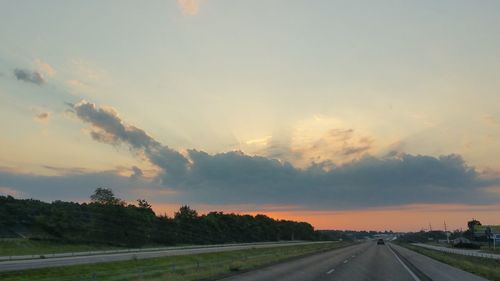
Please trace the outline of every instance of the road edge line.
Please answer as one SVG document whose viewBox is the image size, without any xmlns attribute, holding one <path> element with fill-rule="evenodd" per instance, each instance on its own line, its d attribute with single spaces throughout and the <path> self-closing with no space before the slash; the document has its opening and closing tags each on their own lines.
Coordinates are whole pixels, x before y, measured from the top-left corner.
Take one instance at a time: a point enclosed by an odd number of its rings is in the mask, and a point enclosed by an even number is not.
<svg viewBox="0 0 500 281">
<path fill-rule="evenodd" d="M 399 262 L 408 272 L 412 277 L 415 281 L 421 281 L 420 278 L 415 275 L 410 269 L 399 257 L 393 250 L 391 246 L 389 245 L 388 244 L 389 248 L 388 246 L 389 249 Z"/>
</svg>

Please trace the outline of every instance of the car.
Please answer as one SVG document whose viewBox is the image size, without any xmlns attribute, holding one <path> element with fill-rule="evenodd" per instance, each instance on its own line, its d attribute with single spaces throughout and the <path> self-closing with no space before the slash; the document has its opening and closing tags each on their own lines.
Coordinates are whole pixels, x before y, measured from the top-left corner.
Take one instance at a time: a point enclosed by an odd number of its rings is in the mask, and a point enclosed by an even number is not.
<svg viewBox="0 0 500 281">
<path fill-rule="evenodd" d="M 377 241 L 377 245 L 384 245 L 385 243 L 383 239 L 378 239 Z"/>
</svg>

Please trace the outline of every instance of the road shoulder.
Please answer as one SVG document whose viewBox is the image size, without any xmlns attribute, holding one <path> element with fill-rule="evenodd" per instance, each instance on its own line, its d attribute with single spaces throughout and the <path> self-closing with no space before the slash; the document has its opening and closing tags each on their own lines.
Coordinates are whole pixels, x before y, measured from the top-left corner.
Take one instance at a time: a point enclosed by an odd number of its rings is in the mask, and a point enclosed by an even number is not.
<svg viewBox="0 0 500 281">
<path fill-rule="evenodd" d="M 403 247 L 391 243 L 391 247 L 401 256 L 412 265 L 432 280 L 437 281 L 454 281 L 458 280 L 465 281 L 487 281 L 487 279 L 481 277 L 444 263 L 438 261 L 426 256 Z"/>
</svg>

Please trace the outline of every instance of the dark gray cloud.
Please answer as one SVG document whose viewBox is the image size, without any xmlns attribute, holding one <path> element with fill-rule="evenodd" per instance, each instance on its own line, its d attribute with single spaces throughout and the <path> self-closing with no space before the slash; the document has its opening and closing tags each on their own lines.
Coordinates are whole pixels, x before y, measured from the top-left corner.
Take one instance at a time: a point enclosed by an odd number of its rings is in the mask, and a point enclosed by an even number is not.
<svg viewBox="0 0 500 281">
<path fill-rule="evenodd" d="M 42 74 L 37 71 L 34 71 L 22 69 L 15 69 L 14 71 L 14 75 L 16 78 L 18 80 L 38 85 L 42 85 L 46 82 Z"/>
<path fill-rule="evenodd" d="M 415 203 L 487 203 L 498 202 L 500 198 L 488 194 L 484 188 L 495 184 L 495 181 L 481 179 L 474 169 L 467 166 L 460 156 L 452 155 L 438 157 L 405 155 L 387 158 L 367 157 L 326 171 L 321 163 L 303 170 L 295 168 L 288 163 L 262 157 L 245 155 L 241 153 L 231 152 L 212 155 L 198 151 L 188 152 L 193 163 L 184 180 L 173 187 L 188 192 L 194 197 L 216 203 L 230 202 L 234 203 L 291 204 L 304 206 L 308 208 L 335 209 L 395 205 Z"/>
<path fill-rule="evenodd" d="M 87 200 L 96 188 L 101 187 L 111 188 L 121 197 L 132 201 L 140 196 L 134 193 L 134 189 L 146 187 L 153 191 L 159 188 L 159 185 L 139 178 L 132 180 L 128 177 L 119 175 L 116 171 L 91 172 L 76 168 L 67 169 L 54 167 L 53 171 L 64 172 L 55 176 L 50 176 L 20 173 L 8 170 L 0 170 L 0 195 L 3 188 L 11 191 L 15 191 L 16 197 L 33 198 L 46 201 L 61 200 L 71 200 L 76 201 Z"/>
<path fill-rule="evenodd" d="M 160 145 L 154 139 L 147 135 L 144 131 L 133 126 L 125 125 L 114 110 L 110 108 L 97 108 L 94 104 L 86 102 L 81 102 L 72 106 L 72 107 L 76 115 L 82 120 L 93 125 L 94 130 L 92 136 L 95 140 L 115 144 L 122 142 L 129 144 L 133 149 L 144 149 L 150 147 Z"/>
<path fill-rule="evenodd" d="M 143 176 L 143 171 L 139 168 L 137 166 L 133 166 L 132 169 L 132 175 L 131 173 L 130 178 L 135 180 Z"/>
<path fill-rule="evenodd" d="M 97 141 L 116 145 L 123 143 L 129 145 L 131 149 L 143 151 L 150 161 L 157 166 L 162 168 L 166 178 L 172 181 L 179 181 L 185 176 L 188 164 L 188 160 L 178 152 L 166 146 L 162 145 L 141 129 L 124 123 L 114 109 L 98 107 L 94 104 L 83 101 L 74 105 L 70 105 L 75 114 L 83 121 L 92 125 L 91 137 Z"/>
<path fill-rule="evenodd" d="M 128 145 L 131 149 L 143 151 L 147 158 L 162 170 L 159 179 L 166 187 L 177 189 L 186 199 L 207 203 L 226 204 L 246 203 L 255 204 L 295 204 L 306 208 L 335 209 L 397 205 L 413 203 L 493 203 L 500 202 L 499 197 L 487 192 L 486 188 L 500 183 L 499 178 L 484 180 L 473 167 L 468 166 L 459 155 L 447 155 L 438 157 L 404 154 L 394 154 L 379 158 L 367 156 L 339 166 L 328 163 L 316 163 L 306 169 L 298 169 L 289 163 L 266 157 L 247 155 L 241 152 L 232 152 L 212 154 L 196 150 L 189 150 L 184 155 L 158 142 L 137 127 L 125 124 L 114 110 L 99 107 L 87 102 L 80 102 L 72 107 L 77 116 L 83 121 L 91 125 L 94 139 L 101 142 Z M 341 139 L 348 138 L 352 131 L 332 132 Z M 350 152 L 348 147 L 345 153 L 355 153 L 366 149 L 362 146 Z"/>
</svg>

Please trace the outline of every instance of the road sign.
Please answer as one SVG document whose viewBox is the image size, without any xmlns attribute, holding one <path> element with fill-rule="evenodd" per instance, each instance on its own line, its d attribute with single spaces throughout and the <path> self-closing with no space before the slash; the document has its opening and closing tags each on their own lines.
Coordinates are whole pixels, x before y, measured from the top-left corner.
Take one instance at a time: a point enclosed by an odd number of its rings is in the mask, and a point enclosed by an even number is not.
<svg viewBox="0 0 500 281">
<path fill-rule="evenodd" d="M 500 234 L 492 234 L 492 239 L 496 241 L 496 243 L 500 243 Z"/>
<path fill-rule="evenodd" d="M 496 247 L 496 244 L 500 244 L 500 234 L 496 233 L 491 235 L 493 242 L 493 248 L 495 251 Z"/>
<path fill-rule="evenodd" d="M 474 234 L 476 237 L 485 236 L 489 236 L 490 233 L 500 233 L 500 225 L 477 225 L 475 226 L 474 227 Z"/>
</svg>

